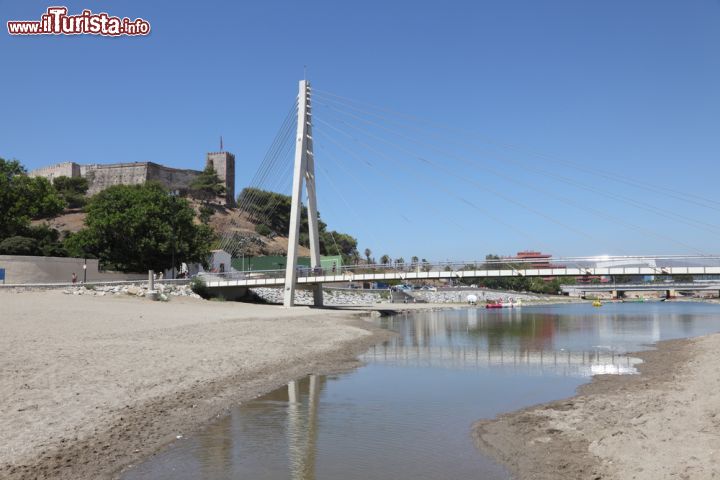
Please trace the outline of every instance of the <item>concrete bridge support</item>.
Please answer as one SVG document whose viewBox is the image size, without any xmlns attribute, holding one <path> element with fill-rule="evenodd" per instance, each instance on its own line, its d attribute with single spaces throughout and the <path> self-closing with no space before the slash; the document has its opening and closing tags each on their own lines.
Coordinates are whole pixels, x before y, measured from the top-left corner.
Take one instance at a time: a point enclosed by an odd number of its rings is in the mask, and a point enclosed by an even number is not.
<svg viewBox="0 0 720 480">
<path fill-rule="evenodd" d="M 309 231 L 311 268 L 321 268 L 320 259 L 317 205 L 315 179 L 309 82 L 302 80 L 299 85 L 297 132 L 291 200 L 291 209 L 288 239 L 288 248 L 284 286 L 283 303 L 285 307 L 294 306 L 294 295 L 297 284 L 297 263 L 301 217 L 303 182 L 307 185 L 308 203 L 307 201 Z M 313 288 L 314 306 L 322 306 L 322 284 L 316 284 Z"/>
</svg>

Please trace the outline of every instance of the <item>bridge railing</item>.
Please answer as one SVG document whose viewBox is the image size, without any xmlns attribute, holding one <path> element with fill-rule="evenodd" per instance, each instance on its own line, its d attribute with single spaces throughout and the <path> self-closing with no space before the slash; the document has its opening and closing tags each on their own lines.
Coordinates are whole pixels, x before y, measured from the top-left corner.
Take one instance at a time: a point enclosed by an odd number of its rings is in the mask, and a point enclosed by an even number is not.
<svg viewBox="0 0 720 480">
<path fill-rule="evenodd" d="M 716 290 L 720 289 L 720 279 L 716 280 L 683 282 L 655 282 L 617 283 L 587 284 L 568 284 L 559 286 L 564 290 L 602 290 L 631 290 L 635 289 L 652 290 L 671 290 L 694 289 L 701 289 Z"/>
<path fill-rule="evenodd" d="M 308 279 L 331 276 L 347 276 L 349 281 L 356 274 L 404 273 L 436 271 L 452 272 L 471 271 L 506 270 L 522 271 L 528 269 L 576 269 L 582 271 L 600 266 L 630 266 L 642 266 L 656 269 L 658 275 L 663 273 L 662 263 L 668 263 L 674 266 L 720 266 L 720 255 L 668 255 L 666 256 L 614 256 L 535 258 L 507 258 L 475 260 L 467 260 L 374 264 L 358 264 L 327 268 L 312 268 L 304 266 L 298 267 L 297 275 L 299 279 Z M 280 279 L 285 277 L 285 269 L 275 269 L 271 270 L 261 270 L 231 271 L 222 273 L 204 272 L 199 275 L 208 280 Z"/>
</svg>

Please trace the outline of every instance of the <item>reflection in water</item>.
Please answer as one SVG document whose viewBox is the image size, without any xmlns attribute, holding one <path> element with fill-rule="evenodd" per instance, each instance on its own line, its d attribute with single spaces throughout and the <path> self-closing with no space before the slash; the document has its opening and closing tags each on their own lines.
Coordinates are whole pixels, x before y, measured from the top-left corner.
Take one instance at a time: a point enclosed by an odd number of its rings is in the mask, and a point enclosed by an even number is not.
<svg viewBox="0 0 720 480">
<path fill-rule="evenodd" d="M 530 369 L 537 369 L 544 373 L 554 373 L 562 375 L 589 376 L 601 373 L 606 374 L 629 374 L 637 372 L 635 365 L 641 361 L 638 359 L 609 352 L 598 351 L 590 352 L 553 351 L 547 352 L 543 350 L 535 351 L 514 349 L 510 351 L 501 349 L 480 351 L 478 347 L 471 349 L 463 347 L 457 348 L 449 348 L 425 346 L 404 347 L 384 344 L 375 347 L 359 358 L 369 363 L 384 363 L 396 366 L 457 368 L 481 368 L 504 367 L 521 368 L 526 371 Z"/>
<path fill-rule="evenodd" d="M 450 317 L 445 312 L 431 312 L 421 317 L 397 317 L 384 320 L 383 326 L 399 332 L 400 336 L 372 348 L 359 358 L 369 363 L 384 363 L 396 366 L 456 368 L 507 368 L 536 369 L 544 373 L 553 373 L 562 375 L 589 376 L 597 374 L 627 374 L 638 373 L 634 365 L 641 363 L 639 359 L 621 355 L 609 347 L 597 347 L 575 351 L 554 348 L 553 340 L 557 332 L 562 326 L 553 321 L 554 316 L 546 313 L 532 313 L 523 315 L 519 309 L 509 310 L 504 314 L 489 316 L 470 308 L 466 313 L 466 319 L 460 316 Z M 642 339 L 651 342 L 657 341 L 655 333 L 657 317 L 653 322 L 653 333 L 648 339 L 647 332 Z M 607 336 L 605 322 L 597 322 L 602 336 Z"/>
<path fill-rule="evenodd" d="M 719 330 L 720 306 L 664 304 L 625 305 L 596 308 L 585 305 L 494 311 L 479 309 L 433 312 L 380 319 L 382 325 L 399 333 L 397 337 L 373 348 L 360 357 L 367 365 L 351 373 L 332 377 L 311 375 L 238 407 L 195 437 L 178 442 L 175 446 L 125 474 L 124 479 L 222 479 L 313 480 L 342 478 L 349 480 L 384 479 L 468 479 L 504 480 L 510 477 L 504 469 L 476 452 L 468 431 L 475 420 L 573 394 L 574 389 L 596 373 L 634 373 L 637 360 L 623 354 L 659 340 L 704 334 Z"/>
<path fill-rule="evenodd" d="M 288 411 L 288 430 L 289 457 L 291 472 L 291 479 L 296 480 L 310 480 L 315 478 L 315 458 L 317 435 L 317 419 L 319 399 L 319 383 L 317 375 L 310 375 L 308 382 L 293 381 L 288 384 L 288 394 L 289 398 Z M 300 389 L 300 384 L 307 385 L 308 389 L 304 396 L 307 397 L 307 415 L 301 414 Z"/>
</svg>

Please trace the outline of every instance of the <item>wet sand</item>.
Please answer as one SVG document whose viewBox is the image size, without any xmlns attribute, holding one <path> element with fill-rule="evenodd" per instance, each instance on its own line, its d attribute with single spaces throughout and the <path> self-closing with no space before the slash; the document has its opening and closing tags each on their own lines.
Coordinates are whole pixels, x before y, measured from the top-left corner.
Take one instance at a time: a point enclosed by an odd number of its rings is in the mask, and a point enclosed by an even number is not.
<svg viewBox="0 0 720 480">
<path fill-rule="evenodd" d="M 328 373 L 356 366 L 355 356 L 391 334 L 374 327 L 367 319 L 367 312 L 300 308 L 290 310 L 272 306 L 206 301 L 177 297 L 166 303 L 131 297 L 96 297 L 65 295 L 58 291 L 14 293 L 0 291 L 0 377 L 0 479 L 40 478 L 79 479 L 114 478 L 122 469 L 140 461 L 182 435 L 187 436 L 234 405 L 252 398 L 309 373 Z"/>
<path fill-rule="evenodd" d="M 580 388 L 577 396 L 500 416 L 496 419 L 476 423 L 472 431 L 478 448 L 508 466 L 519 479 L 643 479 L 720 479 L 720 341 L 720 334 L 695 339 L 660 342 L 657 349 L 633 355 L 646 361 L 640 367 L 640 375 L 624 376 L 602 375 L 593 377 L 592 382 Z"/>
</svg>

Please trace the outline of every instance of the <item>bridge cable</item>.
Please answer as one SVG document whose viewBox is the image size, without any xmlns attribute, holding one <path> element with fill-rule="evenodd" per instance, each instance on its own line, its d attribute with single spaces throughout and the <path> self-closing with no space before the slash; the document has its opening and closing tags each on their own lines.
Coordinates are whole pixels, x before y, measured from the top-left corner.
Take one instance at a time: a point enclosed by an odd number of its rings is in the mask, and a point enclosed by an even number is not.
<svg viewBox="0 0 720 480">
<path fill-rule="evenodd" d="M 675 243 L 698 253 L 703 254 L 697 248 L 673 238 L 625 221 L 619 218 L 588 206 L 582 207 L 572 200 L 552 192 L 545 191 L 539 187 L 522 182 L 514 178 L 493 170 L 489 169 L 490 173 L 527 188 L 544 194 L 582 211 L 591 211 L 596 215 L 614 223 Z M 474 184 L 512 203 L 537 213 L 538 211 L 519 202 L 468 177 L 460 175 L 410 150 L 384 138 L 376 136 L 364 129 L 343 120 L 338 120 L 345 125 L 362 132 L 389 145 L 441 170 L 454 177 Z M 434 147 L 426 145 L 425 146 L 438 152 L 444 156 L 457 159 L 466 163 L 473 163 L 466 159 L 441 151 Z M 549 216 L 541 214 L 547 219 L 566 227 L 568 226 L 561 223 Z M 416 144 L 421 144 L 414 139 L 395 132 L 396 134 L 412 141 Z"/>
<path fill-rule="evenodd" d="M 434 162 L 424 157 L 418 157 L 419 160 L 442 171 L 449 175 L 454 177 L 462 181 L 471 183 L 483 190 L 492 193 L 510 203 L 514 204 L 531 212 L 545 219 L 550 222 L 562 227 L 580 236 L 590 239 L 595 239 L 590 234 L 556 219 L 549 215 L 525 204 L 507 195 L 501 193 L 489 188 L 485 185 L 462 176 L 441 167 Z M 369 150 L 374 152 L 379 155 L 384 155 L 373 147 L 363 142 L 330 124 L 320 119 L 315 119 L 333 129 L 349 136 L 357 143 L 359 143 Z M 392 158 L 385 156 L 390 161 L 394 161 Z M 464 202 L 470 204 L 468 201 L 463 199 Z"/>
<path fill-rule="evenodd" d="M 720 236 L 720 226 L 699 220 L 694 219 L 666 210 L 661 209 L 650 204 L 619 194 L 606 192 L 575 180 L 552 172 L 522 163 L 504 156 L 506 160 L 523 168 L 533 170 L 546 176 L 550 176 L 568 185 L 586 190 L 622 203 L 630 204 L 636 208 L 650 212 L 663 217 L 672 216 L 679 222 L 705 231 Z M 411 140 L 414 144 L 418 143 L 415 139 L 387 128 L 381 124 L 360 117 L 352 113 L 341 110 L 333 105 L 316 102 L 321 106 L 327 107 L 341 114 L 350 116 L 364 123 L 377 126 L 397 136 Z M 482 167 L 494 174 L 510 181 L 517 182 L 517 180 L 510 180 L 510 176 L 500 173 L 483 163 Z M 472 160 L 454 155 L 448 155 L 465 163 L 476 162 Z M 438 137 L 437 134 L 423 132 L 424 136 L 431 136 Z M 425 143 L 430 148 L 437 149 Z M 405 126 L 401 128 L 414 128 Z"/>
<path fill-rule="evenodd" d="M 284 120 L 264 158 L 252 179 L 249 185 L 262 185 L 275 164 L 278 154 L 280 148 L 291 129 L 293 121 L 296 117 L 297 103 L 297 98 Z M 240 228 L 235 219 L 231 217 L 231 221 L 219 240 L 220 245 L 226 248 L 231 240 L 235 236 L 235 232 L 231 231 L 232 227 Z M 238 205 L 238 212 L 242 213 L 247 208 L 248 202 Z"/>
<path fill-rule="evenodd" d="M 581 164 L 549 155 L 531 151 L 526 151 L 529 155 L 591 174 L 601 176 L 609 180 L 669 196 L 699 206 L 715 210 L 720 209 L 720 202 L 694 194 L 659 186 L 633 179 L 618 177 L 606 171 L 595 168 L 585 166 Z M 444 124 L 427 120 L 417 116 L 400 112 L 364 102 L 354 100 L 329 92 L 315 89 L 316 93 L 323 98 L 342 103 L 348 107 L 357 109 L 354 104 L 358 104 L 430 126 L 435 129 L 441 129 L 466 136 L 470 136 L 481 142 L 497 147 L 522 152 L 523 148 L 517 145 L 493 140 L 479 133 L 448 126 Z"/>
<path fill-rule="evenodd" d="M 507 222 L 489 211 L 470 201 L 458 195 L 451 189 L 445 187 L 441 184 L 436 184 L 432 187 L 442 190 L 448 195 L 458 199 L 465 204 L 478 211 L 492 220 L 509 228 L 515 231 L 527 239 L 532 238 L 532 235 L 516 226 Z M 322 135 L 354 158 L 359 159 L 356 155 L 343 146 L 338 142 L 329 137 L 323 130 L 315 130 L 323 133 Z M 390 159 L 381 152 L 379 152 L 363 143 L 351 136 L 356 143 L 361 143 L 368 150 L 381 158 Z M 406 169 L 410 175 L 422 181 L 424 179 L 411 168 Z M 443 221 L 446 221 L 446 213 L 439 218 Z M 318 121 L 323 122 L 319 118 Z"/>
</svg>

